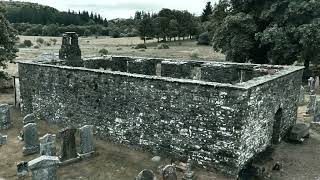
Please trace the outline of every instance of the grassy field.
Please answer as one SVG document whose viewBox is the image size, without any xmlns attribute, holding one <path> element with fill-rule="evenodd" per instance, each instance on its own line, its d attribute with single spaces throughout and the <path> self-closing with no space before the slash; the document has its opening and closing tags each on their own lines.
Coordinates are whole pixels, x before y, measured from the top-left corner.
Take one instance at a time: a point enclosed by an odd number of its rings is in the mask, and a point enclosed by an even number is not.
<svg viewBox="0 0 320 180">
<path fill-rule="evenodd" d="M 220 53 L 214 51 L 211 46 L 203 46 L 197 45 L 196 40 L 190 40 L 170 42 L 166 43 L 171 47 L 168 49 L 157 49 L 158 43 L 154 40 L 147 40 L 147 49 L 143 50 L 132 49 L 135 45 L 143 43 L 141 39 L 137 37 L 114 38 L 103 36 L 96 37 L 79 37 L 79 43 L 83 57 L 99 56 L 99 50 L 103 48 L 107 49 L 110 55 L 124 55 L 146 57 L 155 57 L 172 58 L 186 60 L 194 59 L 198 59 L 212 61 L 224 61 L 224 55 Z M 21 44 L 25 40 L 31 40 L 33 46 L 29 48 L 19 48 L 18 56 L 15 60 L 31 60 L 43 53 L 58 53 L 61 46 L 62 37 L 51 37 L 29 36 L 19 36 Z M 44 45 L 46 43 L 40 45 L 36 42 L 39 37 L 50 43 L 50 39 L 55 39 L 58 41 L 54 46 L 51 41 L 51 46 Z M 17 66 L 13 63 L 9 63 L 8 67 L 5 71 L 12 75 L 17 71 Z M 40 48 L 33 48 L 37 45 Z"/>
</svg>

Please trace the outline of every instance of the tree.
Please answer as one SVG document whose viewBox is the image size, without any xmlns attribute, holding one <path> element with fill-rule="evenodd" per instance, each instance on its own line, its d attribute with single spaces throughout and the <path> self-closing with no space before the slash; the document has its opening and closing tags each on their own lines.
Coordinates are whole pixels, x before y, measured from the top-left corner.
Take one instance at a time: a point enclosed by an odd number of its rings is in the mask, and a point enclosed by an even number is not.
<svg viewBox="0 0 320 180">
<path fill-rule="evenodd" d="M 18 52 L 18 50 L 15 46 L 15 43 L 17 39 L 17 31 L 12 28 L 12 27 L 6 19 L 5 20 L 4 13 L 4 8 L 3 10 L 0 6 L 0 67 L 6 68 L 6 63 L 9 61 L 13 60 L 16 56 L 16 52 Z M 0 76 L 2 76 L 1 73 Z"/>
<path fill-rule="evenodd" d="M 280 64 L 292 64 L 294 61 L 303 60 L 307 68 L 310 62 L 320 61 L 319 56 L 319 52 L 320 43 L 319 39 L 320 31 L 319 21 L 320 15 L 320 1 L 308 0 L 263 0 L 259 1 L 245 0 L 220 0 L 219 4 L 214 8 L 211 22 L 212 23 L 213 44 L 214 50 L 220 50 L 226 54 L 226 59 L 230 61 L 242 62 L 246 62 Z"/>
<path fill-rule="evenodd" d="M 203 11 L 202 15 L 201 16 L 201 22 L 204 22 L 209 20 L 209 16 L 213 13 L 213 8 L 211 4 L 211 2 L 207 2 L 207 3 L 204 10 Z"/>
<path fill-rule="evenodd" d="M 144 45 L 146 42 L 146 38 L 148 37 L 152 37 L 153 31 L 153 27 L 151 18 L 149 13 L 144 13 L 146 14 L 143 14 L 142 20 L 140 22 L 138 26 L 139 35 L 144 41 Z"/>
</svg>

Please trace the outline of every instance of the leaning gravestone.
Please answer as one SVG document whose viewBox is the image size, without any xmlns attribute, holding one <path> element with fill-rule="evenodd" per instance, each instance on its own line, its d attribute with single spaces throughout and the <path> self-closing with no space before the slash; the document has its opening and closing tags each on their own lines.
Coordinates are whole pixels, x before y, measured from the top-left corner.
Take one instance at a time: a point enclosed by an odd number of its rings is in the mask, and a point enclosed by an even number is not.
<svg viewBox="0 0 320 180">
<path fill-rule="evenodd" d="M 23 124 L 25 125 L 29 123 L 35 123 L 36 121 L 35 122 L 35 117 L 33 113 L 31 114 L 29 114 L 25 116 L 23 120 Z"/>
<path fill-rule="evenodd" d="M 59 132 L 60 136 L 62 139 L 61 155 L 60 160 L 63 161 L 71 160 L 77 158 L 77 153 L 76 148 L 75 137 L 76 129 L 74 128 L 66 128 L 64 129 L 63 129 Z"/>
<path fill-rule="evenodd" d="M 136 180 L 154 180 L 156 179 L 154 174 L 153 171 L 149 170 L 148 170 L 144 169 L 146 170 L 141 171 L 135 179 Z"/>
<path fill-rule="evenodd" d="M 39 139 L 40 141 L 40 155 L 55 156 L 56 156 L 56 147 L 55 145 L 56 135 L 52 134 L 47 134 L 45 135 Z"/>
<path fill-rule="evenodd" d="M 310 98 L 309 103 L 307 109 L 307 114 L 313 115 L 315 111 L 316 101 L 316 95 L 310 95 Z"/>
<path fill-rule="evenodd" d="M 7 144 L 7 135 L 4 135 L 0 134 L 0 146 L 3 145 Z"/>
<path fill-rule="evenodd" d="M 85 156 L 93 153 L 94 151 L 94 143 L 93 130 L 93 126 L 91 125 L 85 125 L 79 129 L 80 133 L 80 156 Z"/>
<path fill-rule="evenodd" d="M 164 167 L 162 171 L 162 179 L 165 180 L 177 180 L 176 170 L 175 166 L 171 165 L 168 165 Z"/>
<path fill-rule="evenodd" d="M 22 162 L 17 163 L 17 175 L 21 177 L 21 176 L 25 176 L 28 175 L 28 162 L 24 161 L 20 161 Z"/>
<path fill-rule="evenodd" d="M 28 163 L 29 169 L 31 170 L 32 174 L 32 180 L 56 180 L 57 178 L 57 169 L 59 162 L 59 158 L 55 156 L 42 156 L 33 160 Z"/>
<path fill-rule="evenodd" d="M 0 129 L 7 129 L 11 126 L 10 113 L 10 106 L 7 104 L 0 104 Z"/>
<path fill-rule="evenodd" d="M 29 123 L 23 127 L 23 137 L 24 141 L 23 154 L 25 155 L 29 155 L 34 154 L 39 152 L 39 145 L 38 138 L 37 125 L 34 123 Z"/>
</svg>

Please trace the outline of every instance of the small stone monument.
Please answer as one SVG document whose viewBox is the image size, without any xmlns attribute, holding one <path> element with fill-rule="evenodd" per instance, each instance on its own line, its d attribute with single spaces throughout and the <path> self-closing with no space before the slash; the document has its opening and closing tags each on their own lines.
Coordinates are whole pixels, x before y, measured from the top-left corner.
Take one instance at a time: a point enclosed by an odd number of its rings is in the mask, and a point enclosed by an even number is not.
<svg viewBox="0 0 320 180">
<path fill-rule="evenodd" d="M 56 149 L 55 145 L 56 135 L 52 134 L 47 134 L 45 135 L 39 139 L 40 141 L 40 155 L 55 156 L 56 156 Z"/>
<path fill-rule="evenodd" d="M 11 126 L 10 111 L 10 106 L 7 104 L 0 104 L 0 130 L 3 129 L 7 129 Z"/>
<path fill-rule="evenodd" d="M 184 177 L 181 179 L 186 180 L 195 180 L 196 178 L 194 174 L 194 171 L 192 171 L 192 160 L 189 158 L 187 162 L 187 168 L 185 172 Z"/>
<path fill-rule="evenodd" d="M 136 180 L 156 180 L 156 178 L 153 172 L 154 171 L 148 170 L 144 169 L 146 170 L 141 171 L 135 179 Z"/>
<path fill-rule="evenodd" d="M 70 66 L 79 67 L 83 66 L 83 61 L 81 58 L 81 51 L 78 42 L 78 35 L 74 32 L 67 32 L 62 35 L 62 43 L 61 48 L 59 51 L 59 59 L 66 60 L 66 65 Z"/>
<path fill-rule="evenodd" d="M 57 178 L 57 168 L 59 164 L 59 158 L 55 156 L 42 156 L 33 160 L 28 163 L 29 169 L 31 170 L 32 174 L 32 180 L 56 180 Z"/>
<path fill-rule="evenodd" d="M 20 161 L 22 162 L 17 163 L 17 175 L 20 177 L 28 175 L 28 162 L 24 161 Z"/>
<path fill-rule="evenodd" d="M 62 139 L 61 155 L 60 160 L 63 161 L 71 161 L 78 157 L 77 155 L 75 139 L 75 134 L 77 130 L 78 129 L 72 128 L 67 128 L 63 129 L 59 132 L 60 136 Z"/>
<path fill-rule="evenodd" d="M 314 94 L 315 90 L 315 81 L 313 77 L 311 77 L 308 79 L 308 83 L 309 89 L 310 94 Z"/>
<path fill-rule="evenodd" d="M 37 125 L 34 123 L 29 123 L 23 127 L 23 137 L 24 141 L 23 154 L 25 155 L 29 155 L 34 154 L 39 152 L 39 145 L 38 138 Z"/>
<path fill-rule="evenodd" d="M 25 125 L 29 123 L 35 123 L 36 121 L 35 122 L 35 117 L 33 113 L 31 114 L 29 114 L 25 116 L 23 120 L 23 124 Z"/>
<path fill-rule="evenodd" d="M 80 155 L 81 157 L 86 156 L 90 156 L 93 152 L 94 154 L 94 144 L 93 129 L 93 125 L 85 125 L 79 129 L 80 133 Z"/>
<path fill-rule="evenodd" d="M 303 86 L 301 86 L 299 96 L 299 104 L 303 104 L 305 100 L 305 90 Z"/>
<path fill-rule="evenodd" d="M 162 170 L 162 171 L 161 175 L 163 180 L 177 180 L 176 170 L 175 166 L 171 165 L 169 165 L 165 166 Z"/>
<path fill-rule="evenodd" d="M 0 146 L 3 145 L 7 144 L 7 135 L 4 135 L 0 134 Z"/>
<path fill-rule="evenodd" d="M 319 85 L 319 76 L 316 76 L 315 80 L 315 84 L 314 85 L 315 91 L 317 91 L 319 87 L 320 83 Z"/>
<path fill-rule="evenodd" d="M 306 114 L 313 115 L 315 111 L 316 101 L 316 95 L 310 95 L 309 105 L 308 103 L 308 105 Z"/>
</svg>

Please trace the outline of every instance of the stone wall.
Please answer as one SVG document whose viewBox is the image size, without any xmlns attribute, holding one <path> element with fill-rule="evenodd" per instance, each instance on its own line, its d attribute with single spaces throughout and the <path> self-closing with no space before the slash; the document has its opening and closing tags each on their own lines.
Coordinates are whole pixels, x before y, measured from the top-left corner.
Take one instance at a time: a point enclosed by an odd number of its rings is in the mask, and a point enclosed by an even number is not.
<svg viewBox="0 0 320 180">
<path fill-rule="evenodd" d="M 247 82 L 233 85 L 231 83 L 225 84 L 201 81 L 205 67 L 214 67 L 222 69 L 223 65 L 209 65 L 203 62 L 194 62 L 186 63 L 182 62 L 172 63 L 158 59 L 154 61 L 138 58 L 118 58 L 88 60 L 84 61 L 84 65 L 93 69 L 71 67 L 32 63 L 19 63 L 19 71 L 23 113 L 34 112 L 37 116 L 50 122 L 76 126 L 91 124 L 96 126 L 97 135 L 121 143 L 141 148 L 156 153 L 160 153 L 177 158 L 185 158 L 189 155 L 200 165 L 210 168 L 216 168 L 228 174 L 236 175 L 247 162 L 256 154 L 264 150 L 270 143 L 275 108 L 282 104 L 283 112 L 283 119 L 281 135 L 293 124 L 296 118 L 296 103 L 301 76 L 301 70 L 297 68 L 273 75 L 268 72 L 271 66 L 263 67 L 253 70 L 254 65 L 238 65 L 242 70 L 247 69 L 252 73 L 252 78 L 247 78 Z M 283 67 L 272 66 L 274 70 L 279 70 Z M 162 70 L 156 70 L 160 62 Z M 227 77 L 228 73 L 225 72 L 221 74 Z M 115 71 L 102 70 L 100 69 L 110 69 Z"/>
</svg>

